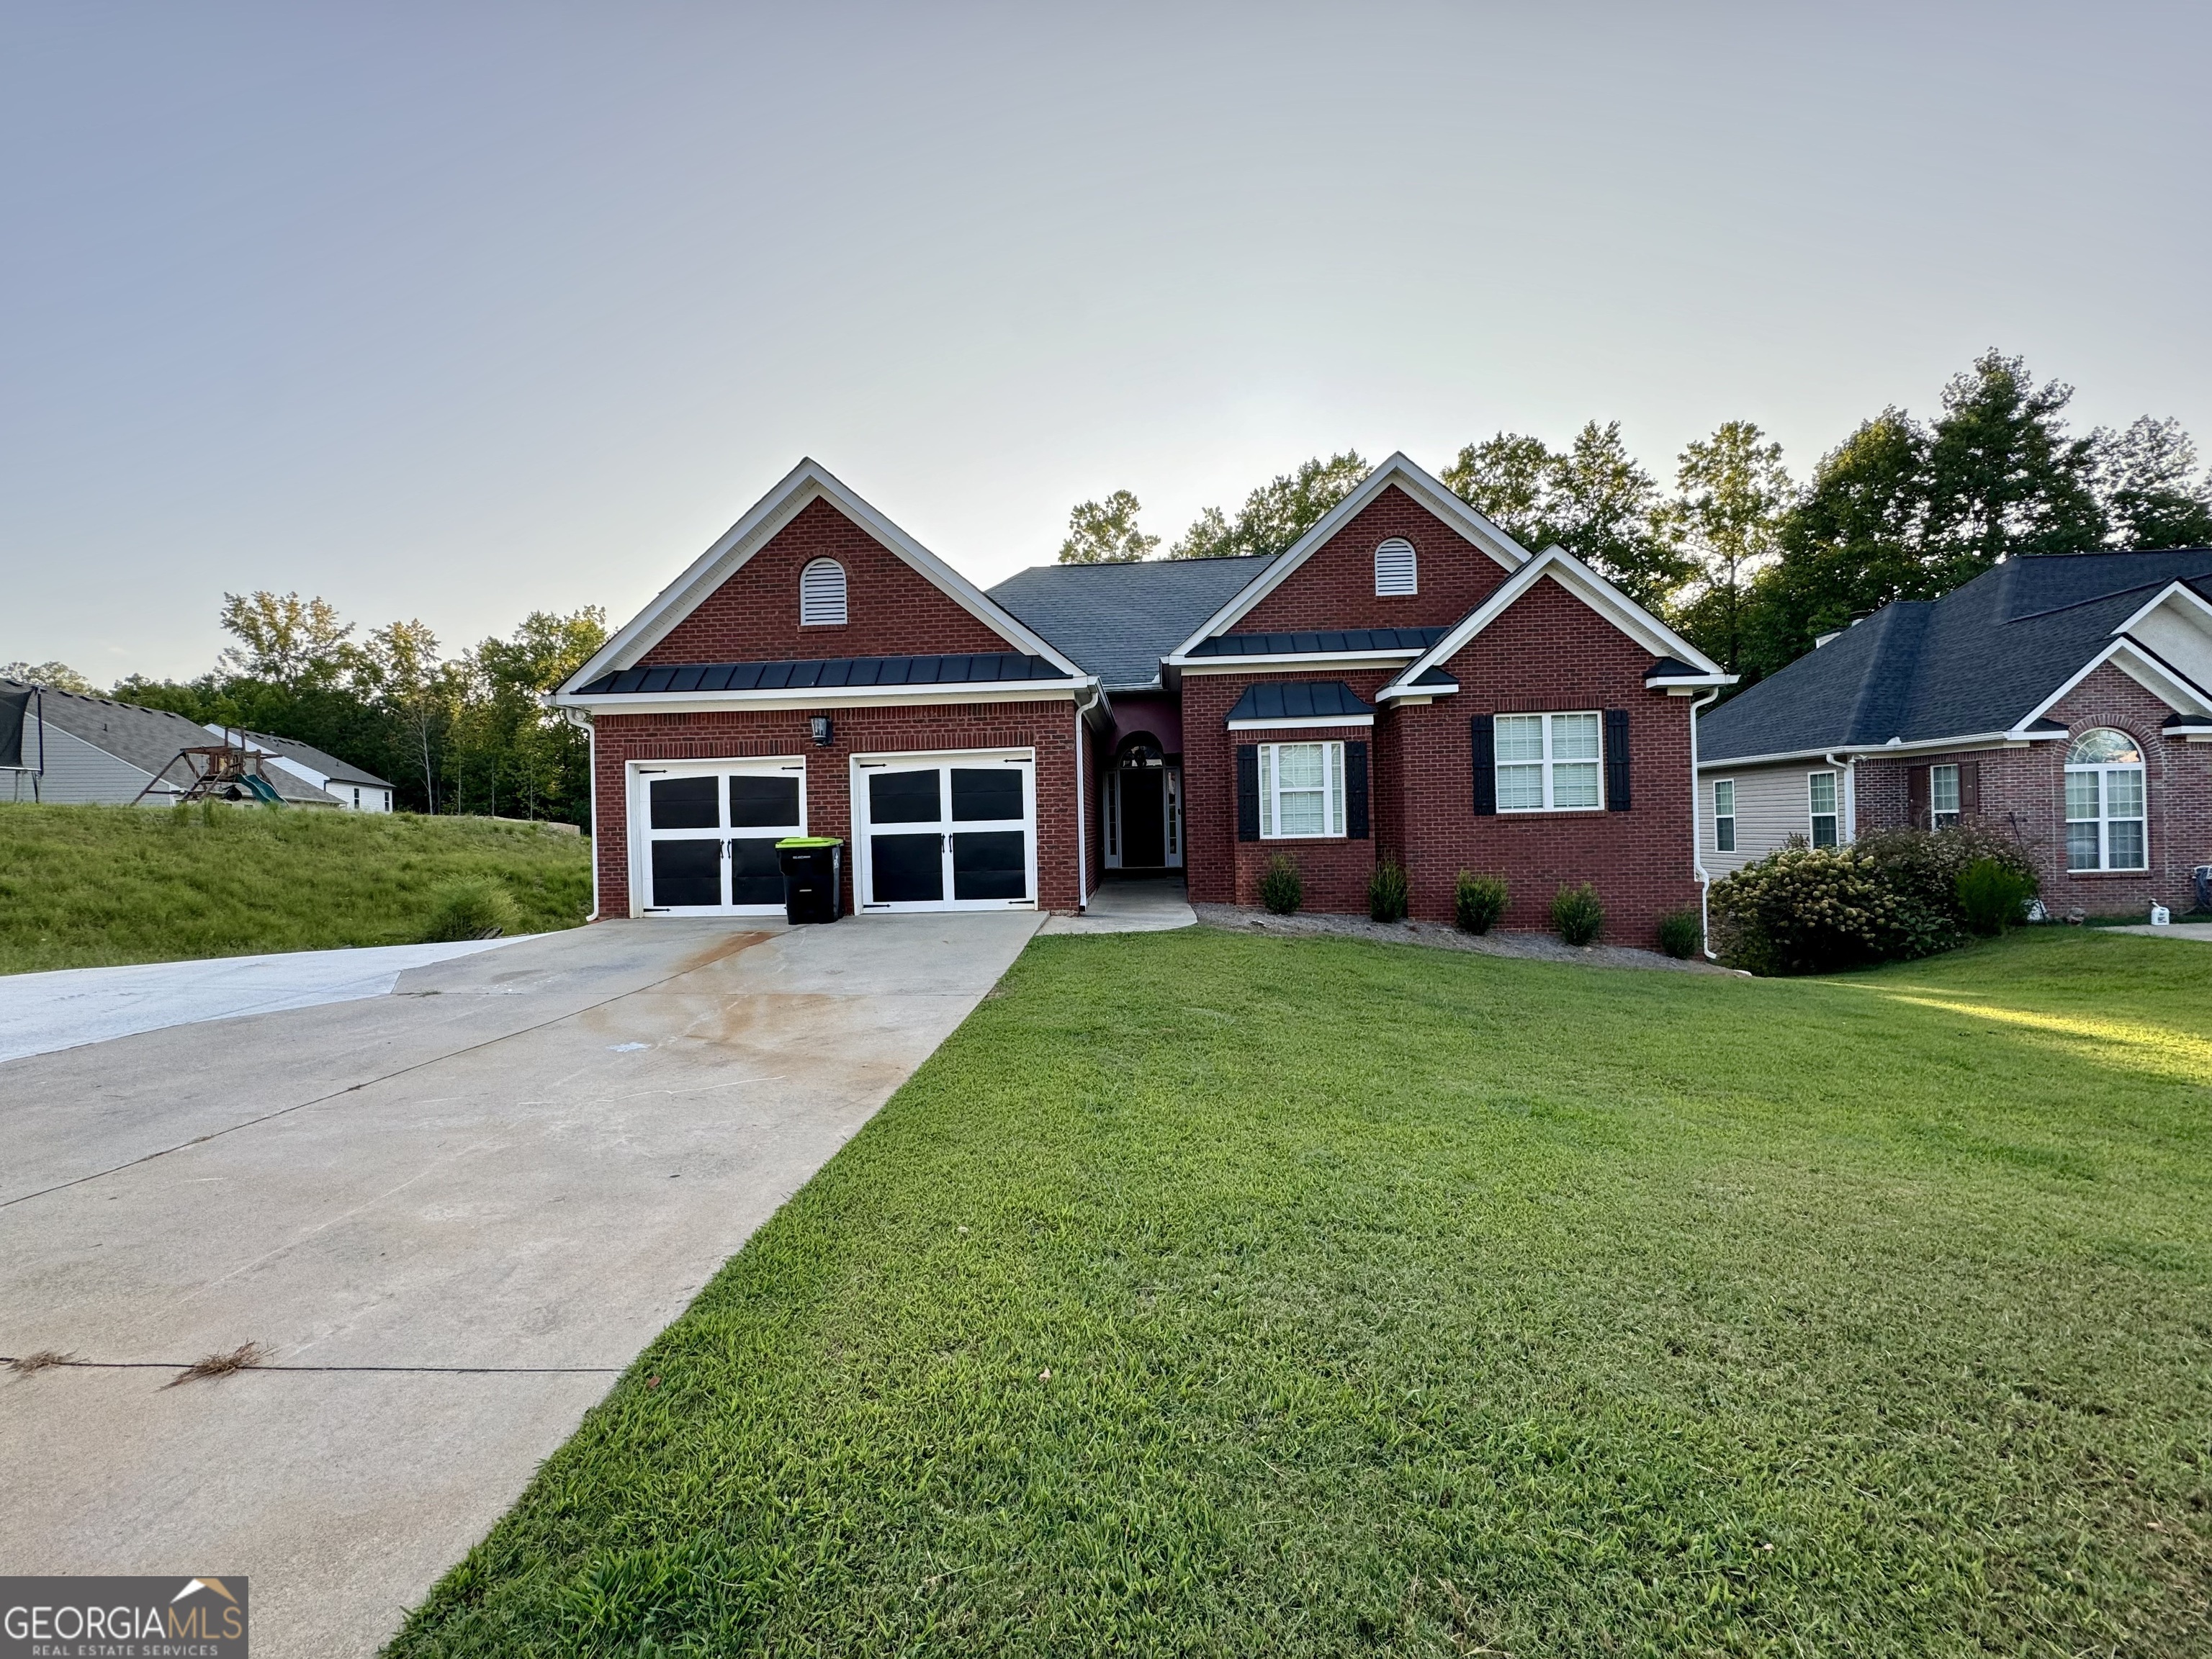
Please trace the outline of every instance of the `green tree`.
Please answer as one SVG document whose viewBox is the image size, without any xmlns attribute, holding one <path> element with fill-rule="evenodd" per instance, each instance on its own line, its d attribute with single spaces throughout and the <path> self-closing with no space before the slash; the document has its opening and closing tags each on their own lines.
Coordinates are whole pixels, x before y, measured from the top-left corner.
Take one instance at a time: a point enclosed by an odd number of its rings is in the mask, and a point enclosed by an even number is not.
<svg viewBox="0 0 2212 1659">
<path fill-rule="evenodd" d="M 2110 527 L 2108 538 L 2116 549 L 2146 550 L 2212 545 L 2212 475 L 2196 477 L 2198 458 L 2194 442 L 2177 421 L 2143 416 L 2120 432 L 2097 431 L 2099 491 Z"/>
<path fill-rule="evenodd" d="M 1316 458 L 1252 491 L 1232 524 L 1218 508 L 1207 507 L 1170 549 L 1169 557 L 1182 558 L 1273 554 L 1287 550 L 1355 489 L 1372 469 L 1354 449 L 1324 458 Z"/>
<path fill-rule="evenodd" d="M 56 690 L 88 695 L 96 690 L 88 679 L 64 663 L 52 661 L 39 664 L 15 661 L 0 665 L 0 678 L 23 684 L 35 684 Z"/>
<path fill-rule="evenodd" d="M 304 599 L 295 592 L 282 595 L 262 589 L 246 595 L 226 593 L 220 617 L 222 626 L 240 642 L 223 652 L 221 664 L 233 672 L 294 690 L 311 685 L 331 685 L 346 678 L 354 665 L 353 651 L 348 643 L 353 624 L 342 623 L 334 606 L 320 597 Z"/>
<path fill-rule="evenodd" d="M 1565 450 L 1553 451 L 1534 436 L 1501 433 L 1484 444 L 1466 447 L 1442 477 L 1446 484 L 1532 551 L 1556 544 L 1604 574 L 1639 603 L 1656 611 L 1695 571 L 1695 565 L 1662 532 L 1658 484 L 1629 454 L 1616 421 L 1601 426 L 1594 421 L 1586 423 Z"/>
<path fill-rule="evenodd" d="M 1135 522 L 1141 505 L 1133 492 L 1123 489 L 1113 491 L 1103 502 L 1085 500 L 1071 511 L 1069 532 L 1060 550 L 1058 562 L 1063 564 L 1085 564 L 1139 562 L 1149 556 L 1159 543 L 1159 537 L 1141 532 Z"/>
<path fill-rule="evenodd" d="M 2100 462 L 2098 434 L 2069 438 L 2063 415 L 2074 389 L 2056 380 L 2036 386 L 2021 358 L 1991 349 L 1950 381 L 1942 394 L 1943 412 L 1931 425 L 1927 449 L 1926 519 L 1920 556 L 1942 592 L 1960 585 L 2009 556 L 2086 552 L 2102 547 L 2109 526 L 2095 488 Z"/>
<path fill-rule="evenodd" d="M 1747 627 L 1754 580 L 1776 559 L 1778 530 L 1796 492 L 1778 443 L 1767 441 L 1759 426 L 1747 421 L 1725 422 L 1710 439 L 1693 441 L 1682 451 L 1677 471 L 1678 496 L 1658 514 L 1659 528 L 1691 562 L 1695 572 L 1674 601 L 1673 619 L 1684 635 L 1734 673 L 1745 659 Z"/>
</svg>

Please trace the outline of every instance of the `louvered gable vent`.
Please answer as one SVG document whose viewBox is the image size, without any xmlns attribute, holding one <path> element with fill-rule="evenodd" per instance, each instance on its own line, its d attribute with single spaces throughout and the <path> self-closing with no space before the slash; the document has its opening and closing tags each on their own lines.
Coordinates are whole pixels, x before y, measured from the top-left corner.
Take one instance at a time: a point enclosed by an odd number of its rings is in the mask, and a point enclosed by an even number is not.
<svg viewBox="0 0 2212 1659">
<path fill-rule="evenodd" d="M 844 625 L 847 622 L 847 575 L 842 565 L 833 559 L 823 558 L 810 562 L 802 570 L 800 582 L 800 623 L 802 626 Z"/>
<path fill-rule="evenodd" d="M 1418 592 L 1416 550 L 1410 542 L 1401 538 L 1392 538 L 1381 542 L 1375 553 L 1375 592 L 1377 596 L 1412 596 Z"/>
</svg>

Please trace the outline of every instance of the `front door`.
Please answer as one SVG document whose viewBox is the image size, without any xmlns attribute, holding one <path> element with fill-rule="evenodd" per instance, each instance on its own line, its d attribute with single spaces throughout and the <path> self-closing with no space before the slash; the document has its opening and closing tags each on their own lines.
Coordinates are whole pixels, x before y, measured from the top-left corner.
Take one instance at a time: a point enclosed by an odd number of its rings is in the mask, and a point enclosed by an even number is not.
<svg viewBox="0 0 2212 1659">
<path fill-rule="evenodd" d="M 1026 752 L 959 751 L 947 754 L 854 757 L 856 907 L 864 913 L 1030 908 L 1036 904 L 1035 762 Z"/>
<path fill-rule="evenodd" d="M 631 823 L 637 828 L 637 885 L 646 915 L 781 915 L 785 904 L 776 841 L 805 833 L 804 760 L 779 757 L 762 760 L 726 760 L 633 764 Z"/>
<path fill-rule="evenodd" d="M 1149 869 L 1163 867 L 1166 861 L 1165 810 L 1165 769 L 1155 767 L 1125 770 L 1119 774 L 1120 836 L 1122 868 Z"/>
</svg>

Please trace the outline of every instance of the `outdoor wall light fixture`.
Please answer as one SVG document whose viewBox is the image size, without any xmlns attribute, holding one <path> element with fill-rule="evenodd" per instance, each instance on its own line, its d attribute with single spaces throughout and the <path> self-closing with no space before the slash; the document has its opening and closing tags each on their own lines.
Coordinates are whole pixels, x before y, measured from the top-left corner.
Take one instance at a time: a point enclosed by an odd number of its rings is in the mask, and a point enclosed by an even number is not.
<svg viewBox="0 0 2212 1659">
<path fill-rule="evenodd" d="M 810 718 L 810 728 L 812 742 L 818 746 L 828 746 L 832 741 L 832 722 L 830 717 L 824 715 L 817 715 Z"/>
</svg>

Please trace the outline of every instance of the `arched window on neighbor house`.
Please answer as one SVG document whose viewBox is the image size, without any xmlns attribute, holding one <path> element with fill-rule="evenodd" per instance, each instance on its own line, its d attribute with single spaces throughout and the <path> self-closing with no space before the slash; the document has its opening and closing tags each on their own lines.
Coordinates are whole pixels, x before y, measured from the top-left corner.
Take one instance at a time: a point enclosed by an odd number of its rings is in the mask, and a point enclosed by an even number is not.
<svg viewBox="0 0 2212 1659">
<path fill-rule="evenodd" d="M 1400 596 L 1417 594 L 1417 557 L 1415 547 L 1405 538 L 1394 537 L 1381 543 L 1374 552 L 1375 592 L 1377 596 Z"/>
<path fill-rule="evenodd" d="M 2143 757 L 2140 745 L 2124 732 L 2100 727 L 2083 733 L 2071 745 L 2065 770 L 2065 810 L 2069 870 L 2139 870 L 2148 868 L 2147 803 Z"/>
<path fill-rule="evenodd" d="M 802 626 L 845 625 L 848 620 L 846 572 L 841 564 L 832 558 L 818 558 L 804 566 L 800 579 L 800 623 Z"/>
</svg>

